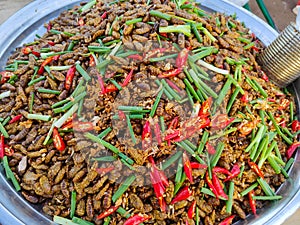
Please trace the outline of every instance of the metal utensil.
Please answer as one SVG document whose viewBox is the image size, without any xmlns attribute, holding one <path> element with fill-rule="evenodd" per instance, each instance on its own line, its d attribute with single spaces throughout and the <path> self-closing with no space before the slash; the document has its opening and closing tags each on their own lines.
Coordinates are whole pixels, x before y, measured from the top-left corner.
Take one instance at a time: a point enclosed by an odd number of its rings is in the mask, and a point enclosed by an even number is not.
<svg viewBox="0 0 300 225">
<path fill-rule="evenodd" d="M 280 34 L 263 52 L 259 57 L 259 60 L 263 68 L 267 73 L 271 80 L 275 82 L 278 86 L 284 87 L 291 83 L 295 80 L 300 76 L 300 14 L 297 15 L 296 23 L 290 23 Z"/>
</svg>

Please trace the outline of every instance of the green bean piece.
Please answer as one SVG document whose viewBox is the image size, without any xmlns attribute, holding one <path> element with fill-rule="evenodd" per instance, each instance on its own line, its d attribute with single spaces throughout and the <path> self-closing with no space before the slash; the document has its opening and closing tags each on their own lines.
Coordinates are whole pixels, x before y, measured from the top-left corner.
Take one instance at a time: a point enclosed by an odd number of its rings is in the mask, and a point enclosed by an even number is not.
<svg viewBox="0 0 300 225">
<path fill-rule="evenodd" d="M 21 189 L 21 188 L 18 181 L 17 180 L 9 165 L 8 161 L 7 156 L 4 156 L 3 159 L 3 166 L 5 170 L 7 178 L 11 180 L 16 191 L 20 191 Z"/>
<path fill-rule="evenodd" d="M 124 208 L 120 206 L 117 210 L 118 213 L 122 216 L 126 218 L 129 218 L 131 216 L 130 212 L 127 212 Z"/>
<path fill-rule="evenodd" d="M 132 176 L 127 177 L 125 181 L 124 181 L 113 195 L 112 197 L 112 201 L 115 202 L 122 196 L 134 181 L 136 179 L 135 175 L 130 175 Z"/>
<path fill-rule="evenodd" d="M 162 163 L 161 168 L 163 170 L 167 169 L 169 167 L 175 162 L 182 156 L 182 152 L 180 151 L 177 152 L 171 156 L 167 158 L 167 160 Z"/>
<path fill-rule="evenodd" d="M 116 157 L 112 156 L 102 156 L 104 157 L 93 158 L 94 161 L 105 162 L 111 162 L 116 161 Z"/>
<path fill-rule="evenodd" d="M 136 19 L 129 20 L 125 22 L 127 26 L 128 25 L 134 24 L 138 22 L 142 22 L 143 20 L 143 18 L 134 18 Z"/>
<path fill-rule="evenodd" d="M 90 1 L 81 7 L 78 11 L 81 13 L 93 7 L 97 2 L 96 0 L 92 0 Z"/>
<path fill-rule="evenodd" d="M 199 155 L 196 155 L 196 154 L 193 149 L 188 146 L 185 142 L 181 141 L 182 142 L 176 142 L 176 144 L 191 154 L 196 160 L 202 164 L 206 164 L 204 160 L 199 157 Z"/>
<path fill-rule="evenodd" d="M 163 61 L 170 58 L 174 58 L 178 56 L 178 54 L 176 53 L 174 54 L 172 54 L 159 57 L 154 58 L 150 58 L 149 61 L 152 62 L 156 62 Z"/>
<path fill-rule="evenodd" d="M 257 180 L 257 181 L 266 195 L 269 196 L 275 196 L 275 193 L 274 192 L 269 185 L 265 180 L 259 177 Z"/>
<path fill-rule="evenodd" d="M 153 16 L 163 19 L 167 20 L 171 20 L 172 17 L 169 15 L 156 10 L 152 10 L 148 13 L 152 16 Z"/>
<path fill-rule="evenodd" d="M 61 92 L 57 90 L 46 89 L 44 88 L 39 88 L 37 91 L 41 93 L 52 94 L 59 95 Z"/>
<path fill-rule="evenodd" d="M 270 155 L 267 159 L 269 163 L 274 170 L 276 174 L 280 174 L 281 172 L 281 168 L 272 155 Z"/>
<path fill-rule="evenodd" d="M 229 79 L 228 78 L 221 90 L 219 94 L 217 99 L 216 100 L 214 104 L 216 109 L 217 106 L 220 106 L 223 100 L 231 87 L 232 81 Z"/>
<path fill-rule="evenodd" d="M 162 33 L 182 33 L 188 37 L 192 36 L 191 35 L 191 29 L 190 25 L 173 25 L 175 26 L 170 25 L 166 27 L 161 27 L 160 25 L 159 30 L 159 32 Z"/>
<path fill-rule="evenodd" d="M 154 103 L 150 112 L 150 117 L 153 117 L 154 116 L 159 103 L 162 95 L 163 93 L 163 89 L 161 89 L 158 94 Z"/>
<path fill-rule="evenodd" d="M 290 158 L 286 164 L 284 168 L 285 171 L 288 171 L 293 164 L 295 160 L 294 158 Z"/>
<path fill-rule="evenodd" d="M 262 125 L 262 127 L 261 125 L 257 133 L 256 134 L 255 138 L 253 140 L 247 147 L 245 150 L 245 152 L 249 152 L 254 145 L 260 141 L 266 130 L 266 126 Z"/>
<path fill-rule="evenodd" d="M 86 220 L 84 220 L 80 218 L 74 216 L 72 219 L 73 222 L 80 225 L 93 225 L 95 224 Z"/>
<path fill-rule="evenodd" d="M 4 127 L 11 119 L 11 117 L 9 116 L 7 117 L 6 117 L 4 121 L 3 120 L 2 124 Z"/>
<path fill-rule="evenodd" d="M 27 117 L 28 119 L 33 120 L 49 121 L 50 121 L 51 117 L 52 116 L 47 115 L 35 114 L 28 114 Z"/>
<path fill-rule="evenodd" d="M 202 187 L 201 190 L 202 193 L 213 197 L 215 198 L 216 197 L 214 193 L 209 189 L 204 187 Z"/>
<path fill-rule="evenodd" d="M 273 200 L 271 201 L 275 200 L 279 200 L 282 199 L 282 196 L 275 195 L 277 196 L 253 196 L 253 199 L 256 200 L 266 201 L 267 200 Z"/>
<path fill-rule="evenodd" d="M 263 89 L 261 85 L 254 79 L 252 79 L 253 84 L 257 87 L 258 91 L 260 92 L 263 97 L 267 98 L 268 96 L 267 92 Z"/>
<path fill-rule="evenodd" d="M 78 223 L 76 223 L 70 220 L 63 217 L 62 217 L 55 215 L 53 217 L 53 222 L 58 224 L 65 225 L 78 225 Z"/>
<path fill-rule="evenodd" d="M 104 224 L 102 225 L 109 225 L 110 221 L 111 221 L 111 217 L 109 216 L 105 218 L 104 219 Z"/>
<path fill-rule="evenodd" d="M 208 131 L 204 131 L 200 142 L 197 149 L 198 154 L 201 155 L 204 149 L 206 143 L 208 139 L 209 133 Z"/>
<path fill-rule="evenodd" d="M 220 142 L 217 146 L 216 151 L 217 152 L 213 155 L 211 161 L 210 159 L 211 168 L 214 168 L 217 164 L 221 156 L 223 150 L 225 146 L 223 142 Z"/>
<path fill-rule="evenodd" d="M 186 86 L 187 90 L 189 90 L 192 95 L 193 95 L 195 99 L 199 101 L 201 100 L 196 92 L 187 78 L 184 78 L 184 82 Z"/>
<path fill-rule="evenodd" d="M 241 196 L 245 196 L 246 195 L 251 191 L 255 189 L 259 184 L 256 182 L 240 193 Z"/>
<path fill-rule="evenodd" d="M 195 36 L 199 43 L 202 43 L 203 41 L 203 40 L 197 28 L 193 22 L 191 25 L 191 27 L 193 32 Z"/>
<path fill-rule="evenodd" d="M 287 137 L 287 136 L 282 133 L 280 128 L 273 116 L 271 112 L 268 112 L 268 115 L 274 126 L 277 132 L 287 143 L 288 144 L 290 145 L 294 142 Z"/>
<path fill-rule="evenodd" d="M 183 184 L 186 179 L 186 174 L 184 173 L 182 173 L 181 180 L 177 183 L 175 183 L 174 192 L 174 197 L 178 191 L 179 191 Z"/>
<path fill-rule="evenodd" d="M 133 143 L 136 144 L 137 143 L 133 129 L 130 119 L 129 115 L 126 115 L 126 120 L 130 135 Z"/>
<path fill-rule="evenodd" d="M 182 158 L 179 158 L 178 162 L 177 167 L 175 178 L 175 183 L 179 183 L 181 179 L 183 172 L 183 167 Z"/>
<path fill-rule="evenodd" d="M 70 217 L 72 218 L 74 217 L 76 208 L 76 191 L 72 191 L 71 194 L 71 202 Z"/>
<path fill-rule="evenodd" d="M 202 27 L 199 29 L 213 42 L 217 41 L 217 40 L 206 28 Z"/>
<path fill-rule="evenodd" d="M 232 95 L 231 96 L 231 97 L 226 107 L 226 111 L 227 115 L 229 113 L 232 106 L 236 98 L 240 91 L 238 88 L 236 88 Z"/>
<path fill-rule="evenodd" d="M 226 211 L 227 213 L 231 213 L 233 204 L 233 200 L 234 188 L 234 182 L 231 181 L 229 184 L 228 196 L 228 200 L 226 202 Z"/>
<path fill-rule="evenodd" d="M 80 64 L 76 64 L 76 70 L 77 70 L 79 74 L 81 74 L 84 79 L 85 79 L 88 83 L 91 79 L 90 75 L 86 72 Z"/>
</svg>

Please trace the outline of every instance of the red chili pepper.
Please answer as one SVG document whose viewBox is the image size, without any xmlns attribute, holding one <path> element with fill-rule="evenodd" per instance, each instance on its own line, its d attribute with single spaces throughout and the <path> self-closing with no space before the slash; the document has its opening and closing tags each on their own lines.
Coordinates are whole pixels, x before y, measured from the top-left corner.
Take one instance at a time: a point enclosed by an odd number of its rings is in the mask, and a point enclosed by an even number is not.
<svg viewBox="0 0 300 225">
<path fill-rule="evenodd" d="M 136 214 L 138 215 L 134 215 L 130 217 L 125 221 L 123 225 L 137 225 L 147 220 L 151 219 L 151 216 L 142 214 Z"/>
<path fill-rule="evenodd" d="M 207 165 L 198 163 L 199 162 L 191 162 L 191 168 L 194 169 L 206 169 L 207 167 Z"/>
<path fill-rule="evenodd" d="M 189 159 L 185 151 L 182 156 L 183 163 L 184 167 L 184 171 L 186 175 L 190 182 L 191 183 L 193 183 L 192 169 L 190 160 Z"/>
<path fill-rule="evenodd" d="M 162 144 L 161 131 L 159 123 L 156 121 L 154 125 L 154 134 L 155 134 L 158 145 L 161 145 Z"/>
<path fill-rule="evenodd" d="M 286 122 L 285 118 L 277 117 L 275 117 L 275 120 L 278 122 L 276 123 L 282 127 L 286 127 Z"/>
<path fill-rule="evenodd" d="M 287 99 L 283 98 L 282 100 L 281 98 L 278 109 L 280 110 L 285 109 L 290 105 L 290 101 Z"/>
<path fill-rule="evenodd" d="M 31 46 L 26 46 L 28 47 L 24 47 L 22 50 L 22 53 L 26 55 L 30 54 L 32 51 L 33 47 Z"/>
<path fill-rule="evenodd" d="M 121 110 L 118 111 L 118 115 L 121 121 L 122 119 L 123 121 L 126 120 L 126 114 Z"/>
<path fill-rule="evenodd" d="M 194 215 L 195 217 L 196 204 L 196 200 L 194 200 L 190 206 L 188 210 L 188 217 L 189 219 L 193 219 Z"/>
<path fill-rule="evenodd" d="M 292 157 L 292 156 L 296 150 L 300 145 L 300 142 L 296 142 L 294 143 L 287 149 L 286 154 L 286 155 L 288 159 Z"/>
<path fill-rule="evenodd" d="M 168 38 L 168 34 L 166 33 L 160 33 L 160 35 L 166 38 Z"/>
<path fill-rule="evenodd" d="M 69 123 L 64 123 L 61 128 L 63 130 L 67 130 L 73 128 L 73 122 L 71 121 L 67 122 Z"/>
<path fill-rule="evenodd" d="M 176 130 L 172 131 L 172 133 L 166 135 L 164 138 L 165 141 L 169 141 L 173 139 L 178 137 L 180 135 L 180 131 L 179 130 Z"/>
<path fill-rule="evenodd" d="M 214 129 L 222 129 L 228 126 L 235 118 L 228 118 L 227 114 L 220 114 L 216 116 L 212 119 L 211 123 L 211 127 Z"/>
<path fill-rule="evenodd" d="M 163 73 L 157 76 L 160 78 L 164 78 L 173 77 L 181 73 L 182 71 L 182 69 L 180 68 L 175 68 L 177 69 L 173 69 L 168 71 L 162 72 Z"/>
<path fill-rule="evenodd" d="M 38 74 L 41 75 L 42 75 L 44 71 L 44 67 L 49 64 L 54 60 L 54 56 L 52 56 L 48 58 L 43 61 L 38 71 Z"/>
<path fill-rule="evenodd" d="M 94 130 L 94 126 L 92 122 L 88 122 L 74 121 L 73 124 L 73 129 L 76 131 L 83 132 L 92 131 Z"/>
<path fill-rule="evenodd" d="M 242 136 L 246 136 L 252 132 L 252 131 L 256 126 L 258 122 L 256 120 L 248 121 L 247 120 L 243 121 L 238 127 L 238 130 L 241 134 Z"/>
<path fill-rule="evenodd" d="M 232 224 L 232 222 L 235 217 L 235 215 L 232 215 L 226 218 L 222 221 L 220 221 L 222 222 L 218 224 L 220 225 L 228 225 Z"/>
<path fill-rule="evenodd" d="M 79 26 L 84 26 L 85 24 L 85 23 L 83 18 L 79 18 L 78 23 Z"/>
<path fill-rule="evenodd" d="M 208 117 L 204 118 L 198 117 L 192 117 L 184 122 L 180 128 L 180 134 L 177 138 L 173 139 L 175 142 L 182 141 L 190 137 L 200 130 L 201 129 L 209 126 L 210 124 L 210 120 Z"/>
<path fill-rule="evenodd" d="M 178 55 L 176 59 L 176 67 L 180 69 L 182 69 L 186 64 L 188 57 L 189 50 L 186 48 L 185 48 L 181 50 Z"/>
<path fill-rule="evenodd" d="M 228 197 L 225 193 L 222 186 L 220 181 L 217 176 L 213 171 L 212 174 L 212 182 L 218 194 L 218 197 L 222 197 L 227 200 L 228 198 Z"/>
<path fill-rule="evenodd" d="M 119 205 L 114 205 L 116 206 L 113 206 L 108 209 L 97 216 L 97 220 L 103 219 L 104 218 L 114 213 L 119 207 Z"/>
<path fill-rule="evenodd" d="M 165 171 L 159 170 L 158 169 L 161 180 L 162 184 L 166 187 L 170 186 L 169 185 L 168 179 L 164 172 Z"/>
<path fill-rule="evenodd" d="M 49 22 L 47 26 L 47 31 L 50 31 L 52 28 L 52 26 L 50 22 Z"/>
<path fill-rule="evenodd" d="M 215 146 L 213 146 L 208 142 L 207 141 L 206 146 L 207 151 L 210 155 L 214 155 L 216 153 L 216 149 L 213 147 Z"/>
<path fill-rule="evenodd" d="M 102 19 L 105 19 L 107 16 L 107 12 L 104 12 L 101 16 Z"/>
<path fill-rule="evenodd" d="M 246 90 L 244 95 L 242 95 L 241 100 L 242 102 L 247 103 L 249 102 L 249 94 Z"/>
<path fill-rule="evenodd" d="M 130 59 L 137 60 L 138 61 L 142 61 L 143 60 L 143 56 L 142 56 L 138 54 L 134 54 L 127 57 Z"/>
<path fill-rule="evenodd" d="M 175 204 L 175 203 L 180 201 L 185 200 L 191 196 L 192 195 L 192 191 L 190 190 L 188 186 L 185 186 L 185 187 L 181 189 L 178 193 L 173 199 L 170 204 Z"/>
<path fill-rule="evenodd" d="M 143 127 L 142 136 L 142 149 L 146 150 L 147 149 L 150 147 L 151 147 L 152 141 L 152 135 L 151 131 L 150 122 L 151 121 L 147 120 L 144 125 Z"/>
<path fill-rule="evenodd" d="M 236 177 L 240 174 L 240 168 L 238 164 L 234 164 L 234 165 L 230 172 L 231 174 L 223 181 L 225 182 L 232 179 Z"/>
<path fill-rule="evenodd" d="M 215 167 L 211 170 L 216 173 L 219 173 L 230 176 L 231 175 L 233 174 L 228 170 L 224 168 L 220 167 L 216 167 L 218 166 Z"/>
<path fill-rule="evenodd" d="M 90 55 L 89 58 L 89 66 L 91 67 L 96 66 L 96 63 L 94 58 L 93 55 Z"/>
<path fill-rule="evenodd" d="M 263 173 L 260 169 L 256 163 L 252 162 L 249 160 L 248 159 L 248 163 L 250 167 L 259 177 L 264 178 L 264 174 Z"/>
<path fill-rule="evenodd" d="M 96 172 L 100 175 L 102 176 L 111 171 L 114 170 L 115 167 L 113 166 L 109 166 L 111 167 L 103 168 L 96 168 Z"/>
<path fill-rule="evenodd" d="M 298 120 L 294 120 L 291 125 L 292 129 L 292 131 L 296 132 L 296 131 L 300 130 L 300 122 Z"/>
<path fill-rule="evenodd" d="M 176 91 L 180 93 L 181 91 L 181 90 L 175 83 L 168 79 L 165 79 L 169 86 Z"/>
<path fill-rule="evenodd" d="M 48 41 L 48 43 L 50 46 L 54 46 L 55 44 L 56 43 L 52 41 Z"/>
<path fill-rule="evenodd" d="M 262 71 L 261 70 L 262 74 L 262 77 L 261 78 L 267 82 L 269 81 L 269 79 L 267 75 Z"/>
<path fill-rule="evenodd" d="M 14 73 L 13 72 L 5 71 L 1 71 L 0 73 L 1 81 L 0 79 L 0 84 L 2 84 L 6 82 L 8 80 L 13 76 L 14 76 Z"/>
<path fill-rule="evenodd" d="M 162 183 L 161 181 L 157 181 L 155 178 L 155 176 L 153 172 L 150 172 L 150 178 L 152 185 L 154 189 L 155 194 L 158 199 L 161 197 L 163 197 L 163 195 L 165 192 L 165 188 Z"/>
<path fill-rule="evenodd" d="M 15 123 L 15 122 L 19 121 L 22 117 L 24 115 L 20 114 L 12 118 L 9 122 L 9 124 Z"/>
<path fill-rule="evenodd" d="M 110 83 L 111 84 L 108 84 L 105 88 L 104 94 L 117 91 L 118 90 L 116 86 L 114 84 Z"/>
<path fill-rule="evenodd" d="M 70 88 L 71 88 L 74 77 L 76 71 L 76 67 L 74 66 L 72 66 L 72 68 L 71 66 L 67 72 L 65 80 L 65 88 L 66 90 L 70 90 Z"/>
<path fill-rule="evenodd" d="M 200 118 L 201 117 L 208 117 L 210 114 L 210 110 L 212 103 L 212 99 L 213 101 L 212 97 L 210 97 L 205 101 L 203 102 L 200 109 L 198 114 Z"/>
<path fill-rule="evenodd" d="M 133 69 L 131 69 L 131 70 L 127 76 L 125 78 L 122 84 L 120 85 L 123 87 L 127 86 L 132 78 L 133 73 Z"/>
<path fill-rule="evenodd" d="M 254 194 L 254 190 L 252 190 L 248 193 L 249 203 L 252 211 L 255 216 L 257 215 L 256 210 L 256 201 L 257 200 L 253 199 Z"/>
<path fill-rule="evenodd" d="M 168 129 L 176 129 L 179 123 L 179 117 L 177 116 L 174 118 L 173 118 L 168 127 Z"/>
<path fill-rule="evenodd" d="M 2 159 L 3 158 L 5 153 L 4 141 L 4 137 L 1 133 L 0 135 L 0 158 Z"/>
<path fill-rule="evenodd" d="M 250 48 L 257 52 L 259 52 L 259 48 L 255 46 L 253 46 Z"/>
<path fill-rule="evenodd" d="M 53 130 L 53 143 L 55 148 L 60 151 L 64 151 L 65 147 L 66 147 L 64 142 L 58 131 L 59 130 L 55 127 Z"/>
<path fill-rule="evenodd" d="M 158 168 L 152 167 L 152 172 L 150 172 L 150 178 L 152 185 L 154 189 L 154 192 L 158 200 L 158 202 L 162 211 L 165 212 L 166 208 L 166 203 L 163 197 L 163 195 L 165 192 L 165 188 L 163 184 L 163 182 L 161 178 L 161 175 L 157 169 Z"/>
<path fill-rule="evenodd" d="M 53 55 L 53 60 L 56 61 L 60 58 L 60 55 L 55 55 L 54 57 Z"/>
<path fill-rule="evenodd" d="M 209 187 L 216 197 L 218 200 L 219 196 L 218 191 L 217 192 L 216 188 L 213 183 L 209 176 L 208 171 L 206 173 L 206 178 L 205 176 L 206 180 L 206 181 Z"/>
<path fill-rule="evenodd" d="M 99 93 L 104 94 L 105 94 L 105 84 L 102 76 L 100 75 L 98 75 L 98 81 L 100 88 L 101 92 Z"/>
<path fill-rule="evenodd" d="M 146 61 L 151 58 L 156 56 L 157 54 L 162 53 L 168 49 L 164 48 L 157 48 L 152 50 L 151 50 L 148 52 L 144 54 L 144 60 L 146 60 Z"/>
<path fill-rule="evenodd" d="M 5 145 L 4 146 L 4 151 L 6 156 L 12 156 L 14 154 L 14 150 L 11 146 Z"/>
</svg>

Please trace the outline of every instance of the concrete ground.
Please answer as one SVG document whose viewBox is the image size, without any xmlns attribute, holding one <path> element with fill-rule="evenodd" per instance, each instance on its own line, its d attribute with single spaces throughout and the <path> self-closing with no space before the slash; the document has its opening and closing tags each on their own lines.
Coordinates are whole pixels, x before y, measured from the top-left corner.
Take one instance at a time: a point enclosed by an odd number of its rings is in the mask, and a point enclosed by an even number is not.
<svg viewBox="0 0 300 225">
<path fill-rule="evenodd" d="M 292 12 L 292 9 L 296 6 L 297 0 L 264 0 L 265 3 L 276 25 L 280 31 L 284 29 L 291 21 L 295 21 L 295 16 Z M 8 17 L 27 4 L 33 0 L 0 0 L 0 26 Z M 286 221 L 283 225 L 298 224 L 300 223 L 300 208 L 295 214 Z M 264 18 L 255 0 L 250 0 L 249 3 L 252 12 L 262 18 Z"/>
<path fill-rule="evenodd" d="M 295 21 L 296 17 L 296 15 L 292 13 L 292 9 L 296 6 L 297 2 L 297 0 L 265 0 L 264 2 L 270 14 L 279 30 L 282 31 L 291 21 Z M 256 0 L 250 0 L 249 3 L 252 12 L 262 18 L 264 18 L 263 15 L 256 2 Z"/>
</svg>

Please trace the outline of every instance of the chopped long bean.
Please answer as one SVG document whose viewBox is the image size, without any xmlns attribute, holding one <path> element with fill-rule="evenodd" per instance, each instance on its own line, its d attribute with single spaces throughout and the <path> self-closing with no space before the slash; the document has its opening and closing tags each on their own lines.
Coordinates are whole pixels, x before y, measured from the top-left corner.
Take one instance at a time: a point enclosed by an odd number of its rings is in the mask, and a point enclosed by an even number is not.
<svg viewBox="0 0 300 225">
<path fill-rule="evenodd" d="M 27 118 L 33 120 L 50 121 L 51 117 L 50 115 L 33 114 L 29 114 L 28 113 Z"/>
<path fill-rule="evenodd" d="M 240 193 L 241 196 L 245 196 L 246 195 L 251 191 L 255 189 L 259 184 L 256 182 Z"/>
<path fill-rule="evenodd" d="M 181 157 L 182 153 L 183 152 L 179 151 L 177 152 L 168 158 L 167 160 L 162 163 L 161 168 L 163 170 L 167 169 L 169 167 Z"/>
<path fill-rule="evenodd" d="M 136 179 L 135 175 L 132 175 L 127 178 L 126 179 L 121 185 L 118 189 L 113 195 L 112 197 L 112 201 L 115 202 L 121 197 L 134 181 Z"/>
<path fill-rule="evenodd" d="M 233 200 L 234 188 L 234 182 L 231 181 L 229 184 L 228 195 L 228 200 L 226 202 L 226 211 L 227 213 L 231 213 L 233 204 Z"/>
<path fill-rule="evenodd" d="M 70 217 L 72 218 L 74 217 L 76 208 L 76 191 L 72 191 L 71 194 L 71 202 Z"/>
</svg>

